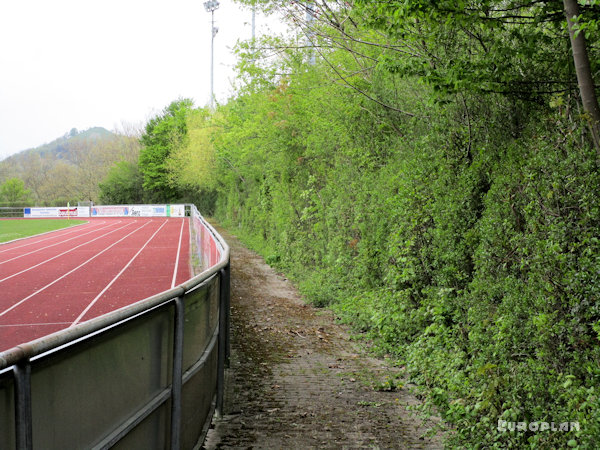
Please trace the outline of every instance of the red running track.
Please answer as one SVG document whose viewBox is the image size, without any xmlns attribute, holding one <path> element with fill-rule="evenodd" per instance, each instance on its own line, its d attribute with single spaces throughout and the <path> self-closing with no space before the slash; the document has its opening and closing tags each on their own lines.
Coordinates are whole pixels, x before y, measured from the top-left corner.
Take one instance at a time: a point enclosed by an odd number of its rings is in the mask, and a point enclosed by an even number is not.
<svg viewBox="0 0 600 450">
<path fill-rule="evenodd" d="M 189 221 L 185 218 L 93 218 L 86 224 L 0 245 L 0 352 L 59 330 L 67 328 L 169 289 L 191 278 L 189 247 Z"/>
</svg>

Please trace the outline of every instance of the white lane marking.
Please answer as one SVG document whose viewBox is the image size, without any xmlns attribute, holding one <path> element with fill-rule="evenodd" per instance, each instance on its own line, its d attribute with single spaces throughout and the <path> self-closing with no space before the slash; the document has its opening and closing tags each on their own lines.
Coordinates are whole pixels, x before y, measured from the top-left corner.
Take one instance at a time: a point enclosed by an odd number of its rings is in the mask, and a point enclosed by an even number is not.
<svg viewBox="0 0 600 450">
<path fill-rule="evenodd" d="M 0 265 L 7 263 L 12 261 L 32 254 L 46 249 L 51 247 L 56 246 L 87 235 L 97 231 L 100 231 L 107 228 L 111 226 L 111 225 L 104 226 L 106 227 L 97 228 L 87 232 L 53 244 L 48 245 L 29 252 L 20 255 L 4 261 L 0 262 Z M 39 243 L 40 241 L 36 242 Z M 30 245 L 32 244 L 27 244 Z"/>
<path fill-rule="evenodd" d="M 179 240 L 176 258 L 175 261 L 175 266 L 172 279 L 171 288 L 175 287 L 176 279 L 178 268 L 178 266 L 180 255 L 182 240 L 183 233 L 185 221 L 185 220 L 186 219 L 182 220 L 182 224 L 180 232 Z"/>
<path fill-rule="evenodd" d="M 128 226 L 129 224 L 125 225 L 88 241 L 79 245 L 48 259 L 28 268 L 16 273 L 2 279 L 0 279 L 0 283 L 33 269 L 38 267 L 59 257 L 71 252 L 98 239 L 99 239 Z"/>
<path fill-rule="evenodd" d="M 83 311 L 75 320 L 69 327 L 75 326 L 92 307 L 98 300 L 114 283 L 125 271 L 133 262 L 137 257 L 144 249 L 162 228 L 167 222 L 166 220 L 154 233 L 147 241 L 130 260 L 102 291 L 93 299 Z"/>
<path fill-rule="evenodd" d="M 145 223 L 140 227 L 134 230 L 125 236 L 115 242 L 81 264 L 43 287 L 39 289 L 31 294 L 0 313 L 0 317 L 7 313 L 44 290 L 55 284 L 61 280 L 87 264 L 111 248 L 131 235 L 144 227 L 152 221 L 150 221 Z"/>
<path fill-rule="evenodd" d="M 33 245 L 52 239 L 66 235 L 79 232 L 78 226 L 65 229 L 53 230 L 49 232 L 27 237 L 26 238 L 18 239 L 16 240 L 22 240 L 30 238 L 33 239 L 39 236 L 48 234 L 53 233 L 58 233 L 53 235 L 33 242 L 29 242 L 25 244 L 17 246 L 10 246 L 10 247 L 0 251 L 2 253 L 13 250 L 28 246 Z M 101 225 L 107 222 L 103 221 L 93 225 Z M 5 242 L 7 243 L 2 243 L 3 246 L 11 243 L 9 242 Z M 82 225 L 90 225 L 92 222 L 87 222 L 89 223 Z M 59 233 L 65 231 L 64 235 Z M 10 241 L 15 242 L 16 241 Z"/>
</svg>

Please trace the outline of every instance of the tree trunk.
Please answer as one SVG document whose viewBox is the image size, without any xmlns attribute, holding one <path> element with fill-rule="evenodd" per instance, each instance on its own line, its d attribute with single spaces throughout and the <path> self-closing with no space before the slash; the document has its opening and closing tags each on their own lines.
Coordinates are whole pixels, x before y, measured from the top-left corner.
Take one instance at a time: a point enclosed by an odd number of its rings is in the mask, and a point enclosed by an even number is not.
<svg viewBox="0 0 600 450">
<path fill-rule="evenodd" d="M 577 0 L 563 0 L 568 27 L 572 51 L 580 93 L 584 109 L 589 117 L 589 122 L 596 150 L 600 153 L 600 109 L 595 91 L 595 87 L 592 75 L 590 63 L 586 48 L 586 43 L 584 33 L 579 33 L 575 35 L 576 30 L 573 19 L 579 16 L 579 8 Z"/>
</svg>

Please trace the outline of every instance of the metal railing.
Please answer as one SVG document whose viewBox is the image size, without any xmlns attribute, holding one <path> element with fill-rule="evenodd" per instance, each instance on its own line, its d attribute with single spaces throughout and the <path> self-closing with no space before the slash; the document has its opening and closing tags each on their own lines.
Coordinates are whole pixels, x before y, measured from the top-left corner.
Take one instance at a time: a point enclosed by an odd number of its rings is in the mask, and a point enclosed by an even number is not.
<svg viewBox="0 0 600 450">
<path fill-rule="evenodd" d="M 187 449 L 201 447 L 215 410 L 218 414 L 223 406 L 224 370 L 229 350 L 229 247 L 192 205 L 191 221 L 199 221 L 192 227 L 196 232 L 209 234 L 213 256 L 202 255 L 214 263 L 189 281 L 173 289 L 100 317 L 0 353 L 0 438 L 3 448 L 32 449 L 108 448 L 145 449 Z M 204 236 L 192 238 L 204 242 Z M 215 248 L 218 259 L 214 261 Z"/>
<path fill-rule="evenodd" d="M 12 217 L 10 218 L 19 217 L 23 217 L 24 208 L 21 206 L 15 207 L 17 206 L 0 206 L 0 218 L 3 217 Z"/>
</svg>

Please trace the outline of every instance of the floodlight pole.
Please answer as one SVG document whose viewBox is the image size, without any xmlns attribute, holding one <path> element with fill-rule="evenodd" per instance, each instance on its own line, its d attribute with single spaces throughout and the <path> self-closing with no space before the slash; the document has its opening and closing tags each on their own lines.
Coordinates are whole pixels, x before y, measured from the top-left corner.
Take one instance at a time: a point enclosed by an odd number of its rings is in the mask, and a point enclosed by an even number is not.
<svg viewBox="0 0 600 450">
<path fill-rule="evenodd" d="M 214 25 L 214 11 L 219 8 L 219 1 L 213 0 L 204 2 L 204 6 L 207 12 L 211 12 L 211 70 L 210 93 L 210 106 L 213 110 L 215 105 L 214 88 L 214 39 L 219 30 Z"/>
<path fill-rule="evenodd" d="M 252 7 L 252 20 L 251 24 L 252 30 L 252 40 L 253 44 L 252 44 L 254 47 L 255 36 L 255 32 L 256 14 L 256 7 L 254 4 Z"/>
<path fill-rule="evenodd" d="M 313 3 L 307 3 L 306 8 L 306 17 L 307 31 L 306 44 L 310 49 L 309 64 L 314 66 L 316 61 L 314 49 L 314 35 L 313 24 L 315 16 L 315 9 Z"/>
</svg>

